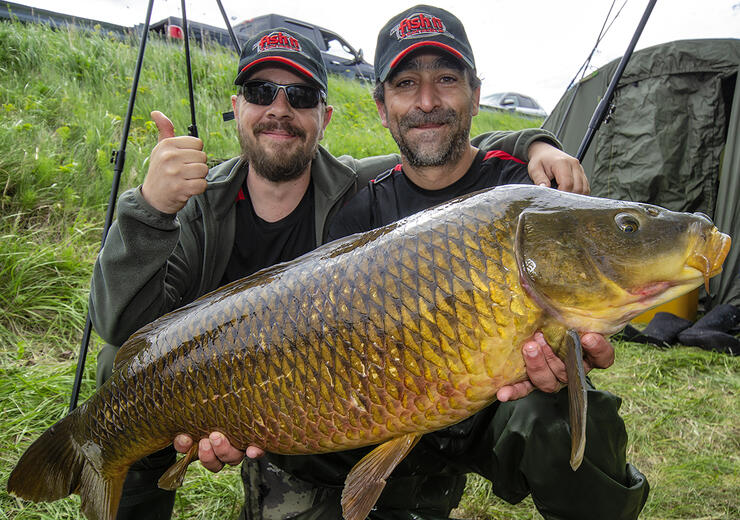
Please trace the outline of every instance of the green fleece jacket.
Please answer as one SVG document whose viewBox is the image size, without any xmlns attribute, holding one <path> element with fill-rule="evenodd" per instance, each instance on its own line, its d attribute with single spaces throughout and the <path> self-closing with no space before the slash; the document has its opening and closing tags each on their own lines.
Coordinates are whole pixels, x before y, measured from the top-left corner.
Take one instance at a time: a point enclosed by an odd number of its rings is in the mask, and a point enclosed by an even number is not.
<svg viewBox="0 0 740 520">
<path fill-rule="evenodd" d="M 188 303 L 218 287 L 233 248 L 236 225 L 235 200 L 249 168 L 240 158 L 234 158 L 211 169 L 207 175 L 208 187 L 204 193 L 191 198 L 183 209 L 175 215 L 162 213 L 150 206 L 143 198 L 140 187 L 125 191 L 118 200 L 117 215 L 94 266 L 89 305 L 91 319 L 97 333 L 107 342 L 119 346 L 136 330 L 164 314 Z M 357 160 L 349 156 L 334 157 L 321 146 L 311 166 L 311 176 L 314 188 L 316 246 L 325 241 L 328 219 L 367 182 L 400 162 L 400 157 L 394 154 Z M 524 160 L 528 159 L 528 148 L 532 142 L 542 140 L 559 147 L 559 142 L 548 132 L 537 128 L 518 132 L 494 132 L 480 135 L 472 140 L 473 145 L 484 150 L 502 150 Z"/>
</svg>

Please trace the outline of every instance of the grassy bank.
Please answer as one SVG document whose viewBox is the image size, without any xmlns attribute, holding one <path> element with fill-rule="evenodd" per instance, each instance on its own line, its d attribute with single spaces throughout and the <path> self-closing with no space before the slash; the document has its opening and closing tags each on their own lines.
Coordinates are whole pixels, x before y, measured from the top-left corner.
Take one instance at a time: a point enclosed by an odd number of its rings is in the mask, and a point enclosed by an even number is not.
<svg viewBox="0 0 740 520">
<path fill-rule="evenodd" d="M 7 476 L 28 444 L 66 412 L 85 315 L 89 278 L 99 243 L 113 172 L 109 157 L 119 145 L 136 56 L 136 43 L 64 31 L 52 32 L 42 27 L 0 23 L 0 290 L 0 519 L 41 519 L 80 518 L 78 497 L 49 504 L 30 504 L 5 493 Z M 597 385 L 624 397 L 622 410 L 630 436 L 629 459 L 648 476 L 653 488 L 643 519 L 732 519 L 740 517 L 740 439 L 738 403 L 740 364 L 736 359 L 691 348 L 663 350 L 626 343 L 617 345 L 617 363 L 610 370 L 593 375 Z M 121 190 L 137 185 L 145 176 L 148 154 L 156 142 L 156 131 L 147 114 L 155 108 L 169 114 L 180 134 L 190 125 L 182 49 L 154 39 L 148 47 L 129 139 Z M 220 48 L 196 48 L 193 54 L 198 128 L 212 163 L 238 154 L 234 123 L 223 123 L 220 114 L 229 109 L 236 57 Z M 368 86 L 330 78 L 330 102 L 336 109 L 323 144 L 334 154 L 370 155 L 395 151 L 395 145 L 379 123 Z M 232 468 L 214 476 L 193 465 L 176 505 L 176 518 L 234 518 L 242 498 L 237 471 Z M 530 500 L 511 507 L 491 495 L 488 483 L 472 478 L 458 516 L 479 519 L 539 518 Z M 475 118 L 474 133 L 496 129 L 518 129 L 538 123 L 506 114 L 486 113 Z M 85 374 L 83 398 L 93 392 L 94 357 L 100 341 L 94 337 Z"/>
</svg>

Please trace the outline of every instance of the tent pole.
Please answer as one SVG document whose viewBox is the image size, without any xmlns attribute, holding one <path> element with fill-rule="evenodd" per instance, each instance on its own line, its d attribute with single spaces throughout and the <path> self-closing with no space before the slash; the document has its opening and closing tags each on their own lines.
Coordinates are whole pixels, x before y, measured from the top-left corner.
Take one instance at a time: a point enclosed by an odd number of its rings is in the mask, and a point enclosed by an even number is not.
<svg viewBox="0 0 740 520">
<path fill-rule="evenodd" d="M 645 26 L 655 5 L 657 0 L 650 0 L 626 51 L 619 64 L 605 94 L 596 109 L 589 123 L 588 128 L 576 155 L 577 159 L 582 162 L 585 155 L 596 133 L 604 119 L 610 107 L 612 99 L 618 83 L 631 56 Z"/>
</svg>

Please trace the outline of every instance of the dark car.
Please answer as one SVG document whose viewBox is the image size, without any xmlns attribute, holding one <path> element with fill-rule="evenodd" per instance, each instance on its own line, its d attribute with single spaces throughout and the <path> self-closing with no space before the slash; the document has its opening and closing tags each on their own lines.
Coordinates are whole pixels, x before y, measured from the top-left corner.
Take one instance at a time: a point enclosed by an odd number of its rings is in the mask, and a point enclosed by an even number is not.
<svg viewBox="0 0 740 520">
<path fill-rule="evenodd" d="M 302 21 L 276 14 L 270 14 L 243 21 L 233 26 L 234 33 L 241 47 L 251 37 L 264 30 L 280 27 L 300 34 L 310 39 L 320 49 L 325 64 L 329 73 L 341 75 L 348 78 L 374 82 L 375 78 L 373 66 L 364 61 L 362 50 L 357 51 L 342 37 L 330 30 Z M 233 49 L 233 44 L 227 30 L 195 22 L 188 21 L 189 36 L 197 41 L 211 40 Z M 176 39 L 183 39 L 182 19 L 175 17 L 169 17 L 150 25 L 150 29 Z"/>
<path fill-rule="evenodd" d="M 336 33 L 325 28 L 295 19 L 276 14 L 269 14 L 240 22 L 233 27 L 234 32 L 240 46 L 250 37 L 263 30 L 279 27 L 302 34 L 312 40 L 321 52 L 326 66 L 329 73 L 338 74 L 348 78 L 374 82 L 375 78 L 373 66 L 364 60 L 362 50 L 356 50 L 344 39 Z M 0 19 L 16 19 L 24 22 L 43 23 L 56 27 L 74 26 L 86 30 L 96 30 L 122 37 L 130 33 L 140 34 L 145 24 L 138 24 L 132 27 L 118 25 L 45 10 L 11 2 L 0 1 Z M 211 41 L 233 49 L 234 44 L 227 30 L 219 27 L 188 20 L 188 34 L 191 40 L 199 42 Z M 181 40 L 184 36 L 182 17 L 168 17 L 148 25 L 150 31 L 159 33 L 169 38 Z"/>
</svg>

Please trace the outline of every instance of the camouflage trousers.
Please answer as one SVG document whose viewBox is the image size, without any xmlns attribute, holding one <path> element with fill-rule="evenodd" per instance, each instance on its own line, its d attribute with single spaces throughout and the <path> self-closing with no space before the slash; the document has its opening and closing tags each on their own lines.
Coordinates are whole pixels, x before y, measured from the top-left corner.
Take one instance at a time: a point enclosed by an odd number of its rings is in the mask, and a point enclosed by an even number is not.
<svg viewBox="0 0 740 520">
<path fill-rule="evenodd" d="M 245 490 L 245 503 L 238 520 L 342 520 L 341 501 L 342 486 L 327 487 L 299 479 L 264 458 L 244 462 L 240 468 Z M 403 479 L 396 479 L 385 488 L 383 503 L 374 509 L 368 517 L 373 520 L 446 520 L 450 512 L 461 500 L 466 480 L 464 475 L 458 475 L 451 479 L 447 476 L 440 477 L 420 476 L 413 477 L 414 483 L 410 483 Z M 420 482 L 424 489 L 424 493 L 414 493 L 414 489 L 419 487 Z M 400 503 L 398 493 L 402 487 L 404 492 Z M 419 498 L 425 503 L 418 503 Z"/>
<path fill-rule="evenodd" d="M 369 518 L 373 520 L 445 520 L 462 497 L 467 473 L 477 473 L 491 481 L 493 493 L 514 505 L 530 494 L 539 512 L 546 520 L 632 520 L 637 518 L 647 499 L 649 488 L 646 478 L 626 461 L 627 433 L 618 412 L 622 400 L 613 395 L 590 387 L 588 394 L 587 439 L 583 463 L 575 473 L 569 468 L 570 438 L 567 389 L 556 394 L 534 392 L 525 398 L 507 403 L 495 403 L 460 424 L 425 436 L 394 471 Z M 263 459 L 244 461 L 241 471 L 245 489 L 245 503 L 240 515 L 240 520 L 342 520 L 340 500 L 344 476 L 365 451 L 355 450 L 333 454 L 304 456 L 268 456 Z M 158 489 L 155 482 L 174 460 L 174 450 L 170 448 L 135 463 L 126 478 L 118 520 L 160 520 L 170 518 L 175 493 Z M 107 377 L 117 348 L 111 347 L 98 355 L 98 384 Z"/>
</svg>

